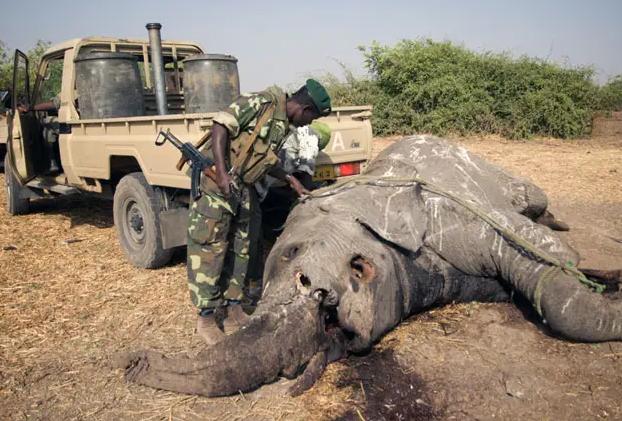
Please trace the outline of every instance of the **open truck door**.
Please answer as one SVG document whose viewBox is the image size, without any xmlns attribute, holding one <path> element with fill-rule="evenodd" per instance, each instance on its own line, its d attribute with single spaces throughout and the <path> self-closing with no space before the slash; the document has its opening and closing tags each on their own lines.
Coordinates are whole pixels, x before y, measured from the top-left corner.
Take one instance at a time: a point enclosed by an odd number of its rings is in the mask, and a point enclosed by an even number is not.
<svg viewBox="0 0 622 421">
<path fill-rule="evenodd" d="M 11 111 L 8 118 L 7 161 L 11 168 L 6 168 L 5 171 L 11 171 L 22 186 L 43 171 L 47 162 L 45 158 L 46 153 L 43 142 L 41 126 L 34 111 L 29 110 L 32 108 L 29 74 L 29 63 L 26 55 L 19 50 L 15 50 L 13 71 L 12 102 Z"/>
<path fill-rule="evenodd" d="M 9 111 L 11 107 L 11 103 L 10 94 L 8 90 L 0 90 L 0 170 L 3 171 L 4 169 L 4 159 L 6 151 L 6 145 L 8 137 L 8 117 Z"/>
</svg>

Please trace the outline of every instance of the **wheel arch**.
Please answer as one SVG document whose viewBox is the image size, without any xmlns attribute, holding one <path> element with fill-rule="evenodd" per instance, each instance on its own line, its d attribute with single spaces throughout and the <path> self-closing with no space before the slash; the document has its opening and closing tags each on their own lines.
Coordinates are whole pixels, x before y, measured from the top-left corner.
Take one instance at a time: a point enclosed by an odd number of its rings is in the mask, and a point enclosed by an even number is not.
<svg viewBox="0 0 622 421">
<path fill-rule="evenodd" d="M 149 181 L 137 156 L 133 154 L 132 155 L 122 154 L 114 154 L 109 156 L 108 163 L 108 178 L 115 189 L 121 179 L 128 174 L 139 172 Z"/>
</svg>

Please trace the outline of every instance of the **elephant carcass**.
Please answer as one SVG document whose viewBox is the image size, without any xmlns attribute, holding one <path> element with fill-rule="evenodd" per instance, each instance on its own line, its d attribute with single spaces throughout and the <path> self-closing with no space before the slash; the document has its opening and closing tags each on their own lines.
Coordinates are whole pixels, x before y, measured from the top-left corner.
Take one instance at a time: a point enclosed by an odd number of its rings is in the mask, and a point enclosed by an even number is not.
<svg viewBox="0 0 622 421">
<path fill-rule="evenodd" d="M 378 338 L 409 316 L 432 306 L 450 302 L 508 300 L 510 290 L 518 291 L 533 303 L 553 330 L 570 339 L 582 341 L 622 340 L 622 302 L 613 301 L 586 288 L 571 274 L 536 257 L 502 233 L 511 231 L 559 261 L 577 266 L 579 255 L 550 229 L 534 221 L 546 212 L 547 196 L 533 184 L 510 175 L 461 148 L 433 137 L 410 137 L 396 143 L 381 153 L 369 166 L 363 179 L 378 181 L 335 188 L 318 194 L 295 207 L 266 262 L 264 295 L 248 325 L 215 346 L 207 348 L 194 358 L 169 359 L 155 352 L 145 351 L 132 354 L 126 361 L 128 379 L 153 387 L 212 396 L 249 390 L 282 376 L 293 377 L 304 371 L 292 391 L 297 393 L 311 385 L 328 361 L 338 355 L 340 349 L 357 352 L 368 349 Z M 422 183 L 406 182 L 415 178 L 442 188 L 442 195 Z M 494 220 L 499 226 L 491 225 L 482 215 Z"/>
</svg>

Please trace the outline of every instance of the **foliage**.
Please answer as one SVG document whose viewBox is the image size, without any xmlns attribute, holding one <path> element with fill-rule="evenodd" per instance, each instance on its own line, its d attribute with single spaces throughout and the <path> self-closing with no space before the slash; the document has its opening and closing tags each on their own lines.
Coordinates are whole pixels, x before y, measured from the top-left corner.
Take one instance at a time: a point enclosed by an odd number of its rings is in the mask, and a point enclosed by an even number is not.
<svg viewBox="0 0 622 421">
<path fill-rule="evenodd" d="M 9 50 L 4 42 L 0 41 L 0 90 L 10 89 L 12 87 L 13 75 L 13 66 L 14 56 L 13 52 Z M 52 43 L 40 40 L 26 53 L 29 61 L 29 78 L 31 91 L 35 81 L 39 63 L 44 53 Z M 50 91 L 42 92 L 41 98 L 48 100 L 50 95 L 52 96 L 61 91 L 60 88 L 62 67 L 51 68 L 49 78 L 46 85 Z"/>
<path fill-rule="evenodd" d="M 9 53 L 5 43 L 0 40 L 0 90 L 7 90 L 11 86 L 12 82 L 12 70 L 13 60 Z"/>
<path fill-rule="evenodd" d="M 605 111 L 622 111 L 622 75 L 617 75 L 617 76 L 609 80 L 607 84 L 601 87 L 599 98 L 599 109 Z"/>
<path fill-rule="evenodd" d="M 567 68 L 544 60 L 525 57 L 513 58 L 506 54 L 476 53 L 451 43 L 428 40 L 404 40 L 393 46 L 385 46 L 375 43 L 368 47 L 361 47 L 369 74 L 369 78 L 357 78 L 347 71 L 345 84 L 332 75 L 324 77 L 336 105 L 374 104 L 373 124 L 376 133 L 381 135 L 418 132 L 441 134 L 495 133 L 514 138 L 524 138 L 536 135 L 541 135 L 565 138 L 583 135 L 589 129 L 593 110 L 605 103 L 601 99 L 601 91 L 608 91 L 606 105 L 620 100 L 620 78 L 601 89 L 593 82 L 594 70 L 590 67 Z"/>
<path fill-rule="evenodd" d="M 34 83 L 39 64 L 44 53 L 50 47 L 51 43 L 48 41 L 38 40 L 34 47 L 27 51 L 27 55 L 29 62 L 29 67 L 30 77 L 31 83 Z"/>
<path fill-rule="evenodd" d="M 37 98 L 33 99 L 37 102 L 43 102 L 52 100 L 56 95 L 60 94 L 62 82 L 63 59 L 49 61 L 45 76 L 45 77 L 42 81 L 40 89 Z"/>
</svg>

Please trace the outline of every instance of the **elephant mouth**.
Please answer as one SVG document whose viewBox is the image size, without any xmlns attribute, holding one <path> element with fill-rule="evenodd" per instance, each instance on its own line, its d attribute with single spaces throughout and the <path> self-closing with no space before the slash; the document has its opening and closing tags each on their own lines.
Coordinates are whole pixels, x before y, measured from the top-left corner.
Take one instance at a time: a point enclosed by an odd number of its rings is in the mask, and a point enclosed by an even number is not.
<svg viewBox="0 0 622 421">
<path fill-rule="evenodd" d="M 320 308 L 321 316 L 323 317 L 324 331 L 328 337 L 335 341 L 339 341 L 341 346 L 347 349 L 351 348 L 347 345 L 354 341 L 357 336 L 356 332 L 342 324 L 339 319 L 338 306 L 332 307 L 324 307 Z"/>
<path fill-rule="evenodd" d="M 310 297 L 319 303 L 318 314 L 324 332 L 331 342 L 334 342 L 340 348 L 347 349 L 349 343 L 357 337 L 356 332 L 348 328 L 347 324 L 340 322 L 339 311 L 339 295 L 335 290 L 323 288 L 314 288 L 311 278 L 301 271 L 295 271 L 294 278 L 298 291 L 302 294 Z"/>
</svg>

